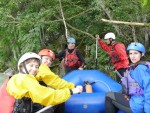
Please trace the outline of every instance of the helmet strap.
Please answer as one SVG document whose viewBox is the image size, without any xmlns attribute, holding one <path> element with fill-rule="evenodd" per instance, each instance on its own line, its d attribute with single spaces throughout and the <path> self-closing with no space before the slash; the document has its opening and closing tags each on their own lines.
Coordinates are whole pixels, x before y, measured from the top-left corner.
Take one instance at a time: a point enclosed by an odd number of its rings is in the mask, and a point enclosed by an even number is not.
<svg viewBox="0 0 150 113">
<path fill-rule="evenodd" d="M 28 74 L 30 73 L 28 72 L 25 64 L 23 61 L 23 66 L 27 75 Z"/>
<path fill-rule="evenodd" d="M 41 56 L 41 60 L 42 62 L 43 55 Z"/>
<path fill-rule="evenodd" d="M 114 41 L 114 40 L 110 38 L 109 41 L 111 42 L 107 45 L 110 46 L 111 46 L 113 41 Z"/>
</svg>

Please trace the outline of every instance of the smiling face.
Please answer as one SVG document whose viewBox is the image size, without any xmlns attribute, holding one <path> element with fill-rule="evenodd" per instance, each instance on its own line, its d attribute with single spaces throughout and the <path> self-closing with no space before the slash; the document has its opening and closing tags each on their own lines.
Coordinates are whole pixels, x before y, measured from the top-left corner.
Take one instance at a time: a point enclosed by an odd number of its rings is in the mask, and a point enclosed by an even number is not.
<svg viewBox="0 0 150 113">
<path fill-rule="evenodd" d="M 68 49 L 74 49 L 75 47 L 75 43 L 68 43 Z"/>
<path fill-rule="evenodd" d="M 30 75 L 36 75 L 38 71 L 39 65 L 39 63 L 34 61 L 31 62 L 27 64 L 26 65 L 27 71 L 28 71 Z"/>
<path fill-rule="evenodd" d="M 129 50 L 129 57 L 132 63 L 134 63 L 134 64 L 140 61 L 140 60 L 143 55 L 143 53 L 142 55 L 139 51 L 133 50 Z"/>
<path fill-rule="evenodd" d="M 23 63 L 25 63 L 25 67 L 24 66 L 22 63 L 20 67 L 22 71 L 22 72 L 26 73 L 29 72 L 28 73 L 28 74 L 36 76 L 35 75 L 37 74 L 40 64 L 39 60 L 37 59 L 31 59 L 27 60 Z M 25 68 L 26 66 L 27 71 L 28 72 L 26 72 Z"/>
<path fill-rule="evenodd" d="M 42 63 L 48 66 L 49 68 L 51 66 L 53 59 L 49 56 L 42 56 Z"/>
</svg>

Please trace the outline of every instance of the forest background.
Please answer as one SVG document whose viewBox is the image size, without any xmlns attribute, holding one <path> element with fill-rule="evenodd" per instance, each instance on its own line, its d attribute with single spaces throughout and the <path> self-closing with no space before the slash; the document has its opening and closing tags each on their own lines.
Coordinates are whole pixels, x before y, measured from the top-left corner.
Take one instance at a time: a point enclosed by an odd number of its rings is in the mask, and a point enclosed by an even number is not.
<svg viewBox="0 0 150 113">
<path fill-rule="evenodd" d="M 48 48 L 57 53 L 66 48 L 66 35 L 73 37 L 77 40 L 76 47 L 82 52 L 85 59 L 86 65 L 86 69 L 96 69 L 96 45 L 95 34 L 99 34 L 103 32 L 108 32 L 110 31 L 115 33 L 117 38 L 117 42 L 122 42 L 126 45 L 133 41 L 138 41 L 144 44 L 147 50 L 145 59 L 149 61 L 150 55 L 150 26 L 141 26 L 122 24 L 116 24 L 104 22 L 100 19 L 116 20 L 118 21 L 133 22 L 146 23 L 150 24 L 150 0 L 0 0 L 0 72 L 4 72 L 6 69 L 10 68 L 17 71 L 17 62 L 21 55 L 28 51 L 39 52 L 43 48 Z M 98 65 L 97 69 L 98 69 L 106 73 L 112 77 L 114 73 L 109 69 L 113 66 L 109 66 L 109 56 L 102 50 L 98 46 L 98 59 L 97 57 Z M 56 60 L 52 66 L 52 70 L 58 74 L 63 75 L 62 71 L 61 60 Z"/>
</svg>

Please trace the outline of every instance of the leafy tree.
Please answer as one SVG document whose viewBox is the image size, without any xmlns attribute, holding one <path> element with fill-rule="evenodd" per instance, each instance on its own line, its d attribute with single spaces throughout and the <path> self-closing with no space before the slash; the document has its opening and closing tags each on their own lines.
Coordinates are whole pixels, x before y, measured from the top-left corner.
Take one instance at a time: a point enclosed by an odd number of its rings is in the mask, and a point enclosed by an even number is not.
<svg viewBox="0 0 150 113">
<path fill-rule="evenodd" d="M 95 46 L 95 41 L 94 35 L 102 32 L 106 32 L 110 31 L 114 32 L 117 36 L 117 40 L 125 43 L 126 45 L 133 40 L 142 42 L 147 48 L 149 53 L 150 49 L 149 48 L 150 40 L 149 42 L 150 30 L 148 27 L 142 27 L 126 25 L 120 25 L 105 23 L 100 19 L 105 18 L 111 20 L 118 20 L 134 22 L 140 22 L 149 23 L 150 19 L 149 9 L 149 0 L 112 0 L 75 0 L 37 0 L 39 1 L 31 0 L 0 0 L 0 69 L 4 70 L 9 67 L 16 69 L 17 62 L 21 55 L 27 52 L 32 51 L 37 52 L 43 48 L 49 48 L 56 52 L 58 52 L 66 47 L 66 30 L 65 26 L 64 21 L 65 20 L 69 35 L 75 37 L 77 40 L 77 46 L 82 52 L 86 60 L 87 65 L 87 69 L 95 69 L 95 53 L 96 55 Z M 98 68 L 103 71 L 108 71 L 108 65 L 105 64 L 109 62 L 109 58 L 105 52 L 98 48 Z M 141 5 L 142 2 L 145 5 Z M 59 61 L 55 63 L 60 63 Z"/>
</svg>

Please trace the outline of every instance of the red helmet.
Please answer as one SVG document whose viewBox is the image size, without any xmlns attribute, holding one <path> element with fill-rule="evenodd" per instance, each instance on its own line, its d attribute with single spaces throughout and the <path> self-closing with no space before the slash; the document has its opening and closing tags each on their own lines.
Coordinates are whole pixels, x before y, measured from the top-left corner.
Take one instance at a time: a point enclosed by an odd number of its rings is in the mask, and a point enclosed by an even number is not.
<svg viewBox="0 0 150 113">
<path fill-rule="evenodd" d="M 42 49 L 38 54 L 41 56 L 50 56 L 54 61 L 55 57 L 55 53 L 49 49 Z"/>
</svg>

